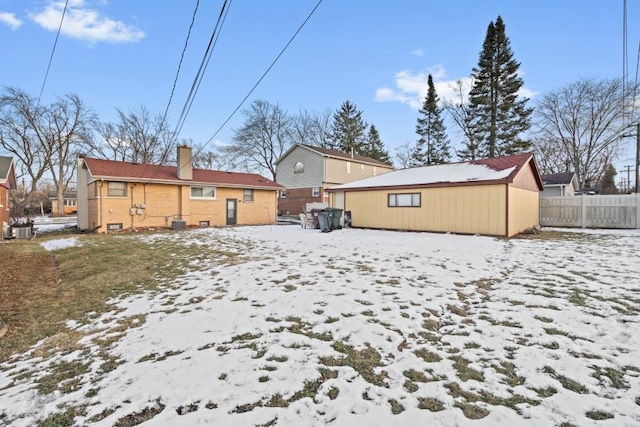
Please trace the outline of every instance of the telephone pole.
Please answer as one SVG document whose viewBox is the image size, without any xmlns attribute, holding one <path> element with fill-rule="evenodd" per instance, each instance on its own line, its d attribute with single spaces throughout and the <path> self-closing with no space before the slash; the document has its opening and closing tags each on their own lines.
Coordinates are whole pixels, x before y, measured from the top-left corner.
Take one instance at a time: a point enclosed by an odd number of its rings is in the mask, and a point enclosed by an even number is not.
<svg viewBox="0 0 640 427">
<path fill-rule="evenodd" d="M 640 161 L 640 120 L 637 124 L 636 135 L 636 150 L 635 173 L 635 193 L 640 193 L 640 173 L 639 169 Z"/>
</svg>

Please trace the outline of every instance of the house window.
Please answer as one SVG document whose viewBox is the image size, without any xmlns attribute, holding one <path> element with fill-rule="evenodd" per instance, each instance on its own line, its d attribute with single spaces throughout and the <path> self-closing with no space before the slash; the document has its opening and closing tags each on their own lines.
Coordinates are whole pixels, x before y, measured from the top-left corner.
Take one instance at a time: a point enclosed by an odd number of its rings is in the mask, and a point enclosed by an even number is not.
<svg viewBox="0 0 640 427">
<path fill-rule="evenodd" d="M 107 226 L 107 231 L 122 231 L 123 229 L 123 223 L 108 223 Z"/>
<path fill-rule="evenodd" d="M 294 166 L 294 174 L 304 173 L 304 164 L 301 162 L 296 162 Z"/>
<path fill-rule="evenodd" d="M 312 190 L 312 197 L 319 197 L 320 195 L 320 188 L 318 187 L 313 187 Z"/>
<path fill-rule="evenodd" d="M 388 193 L 388 207 L 421 207 L 421 193 Z"/>
<path fill-rule="evenodd" d="M 252 189 L 244 189 L 243 192 L 243 201 L 246 202 L 253 202 L 254 200 L 254 190 Z"/>
<path fill-rule="evenodd" d="M 281 189 L 280 192 L 280 198 L 286 198 L 286 189 Z"/>
<path fill-rule="evenodd" d="M 127 195 L 127 190 L 126 183 L 122 182 L 109 182 L 108 185 L 108 196 L 117 197 L 126 197 Z"/>
<path fill-rule="evenodd" d="M 346 162 L 346 173 L 349 174 L 351 173 L 351 162 Z"/>
<path fill-rule="evenodd" d="M 199 227 L 202 228 L 208 228 L 210 225 L 210 221 L 199 221 Z"/>
<path fill-rule="evenodd" d="M 216 199 L 216 187 L 191 187 L 191 198 Z"/>
</svg>

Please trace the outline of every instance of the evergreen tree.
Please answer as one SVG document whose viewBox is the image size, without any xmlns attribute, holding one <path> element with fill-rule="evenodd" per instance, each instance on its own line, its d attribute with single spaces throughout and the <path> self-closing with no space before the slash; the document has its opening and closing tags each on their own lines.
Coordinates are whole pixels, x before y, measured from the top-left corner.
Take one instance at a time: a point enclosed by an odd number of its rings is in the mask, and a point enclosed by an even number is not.
<svg viewBox="0 0 640 427">
<path fill-rule="evenodd" d="M 330 148 L 349 153 L 353 150 L 353 153 L 362 155 L 366 150 L 365 131 L 367 126 L 362 117 L 362 112 L 357 110 L 354 104 L 347 100 L 341 106 L 333 115 L 333 121 L 328 138 Z"/>
<path fill-rule="evenodd" d="M 433 165 L 447 163 L 451 158 L 449 141 L 447 137 L 445 125 L 441 116 L 442 108 L 438 106 L 438 99 L 431 73 L 428 76 L 428 90 L 417 120 L 416 132 L 419 136 L 417 143 L 412 153 L 411 164 L 412 167 Z"/>
<path fill-rule="evenodd" d="M 384 145 L 380 138 L 379 132 L 377 130 L 374 125 L 370 125 L 366 138 L 366 151 L 360 154 L 370 158 L 378 160 L 387 164 L 391 165 L 392 163 L 390 156 L 388 152 L 384 147 Z"/>
<path fill-rule="evenodd" d="M 472 76 L 474 80 L 474 84 L 469 96 L 470 110 L 475 136 L 483 157 L 493 157 L 518 153 L 528 150 L 531 146 L 530 141 L 523 139 L 521 135 L 531 127 L 530 117 L 534 109 L 526 107 L 528 98 L 518 98 L 518 92 L 523 85 L 523 81 L 518 75 L 519 63 L 514 59 L 509 40 L 505 33 L 505 26 L 502 19 L 499 15 L 496 21 L 489 24 L 477 67 L 473 68 Z"/>
<path fill-rule="evenodd" d="M 600 194 L 617 194 L 618 190 L 615 184 L 615 177 L 617 174 L 615 167 L 610 163 L 606 168 L 602 177 L 600 184 Z"/>
</svg>

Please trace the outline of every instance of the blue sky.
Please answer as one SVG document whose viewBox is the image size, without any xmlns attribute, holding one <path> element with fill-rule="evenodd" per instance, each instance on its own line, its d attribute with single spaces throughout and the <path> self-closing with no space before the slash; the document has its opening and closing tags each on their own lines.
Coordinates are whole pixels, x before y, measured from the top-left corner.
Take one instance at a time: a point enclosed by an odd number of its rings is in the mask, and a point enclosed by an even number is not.
<svg viewBox="0 0 640 427">
<path fill-rule="evenodd" d="M 525 92 L 531 96 L 532 103 L 544 93 L 583 78 L 613 78 L 622 76 L 622 30 L 623 0 L 540 0 L 534 1 L 492 0 L 421 0 L 324 0 L 282 57 L 244 105 L 262 98 L 291 112 L 336 110 L 347 99 L 363 112 L 364 120 L 376 126 L 390 154 L 401 144 L 414 141 L 417 110 L 425 96 L 427 75 L 432 72 L 440 98 L 448 97 L 451 82 L 468 77 L 476 64 L 488 23 L 501 14 L 525 83 Z M 115 106 L 125 110 L 143 105 L 154 113 L 164 113 L 196 0 L 164 1 L 70 0 L 42 99 L 49 103 L 57 96 L 75 92 L 106 121 L 115 119 Z M 197 143 L 208 141 L 254 85 L 316 4 L 318 0 L 233 0 L 230 10 L 190 113 L 180 135 Z M 0 0 L 0 85 L 18 87 L 35 96 L 39 95 L 65 1 L 56 0 Z M 169 114 L 173 124 L 180 114 L 221 7 L 223 0 L 202 0 Z M 636 72 L 637 48 L 640 37 L 640 3 L 628 0 L 629 75 L 634 79 Z M 228 143 L 244 119 L 239 113 L 212 140 L 211 145 Z M 618 161 L 620 166 L 635 155 L 629 147 Z M 453 143 L 460 139 L 452 125 L 449 129 Z"/>
</svg>

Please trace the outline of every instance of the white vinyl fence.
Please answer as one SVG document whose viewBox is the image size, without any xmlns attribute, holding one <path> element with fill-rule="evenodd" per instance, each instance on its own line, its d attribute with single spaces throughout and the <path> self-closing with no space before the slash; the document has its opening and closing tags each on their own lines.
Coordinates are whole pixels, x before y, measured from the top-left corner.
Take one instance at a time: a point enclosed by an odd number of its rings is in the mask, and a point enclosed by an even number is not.
<svg viewBox="0 0 640 427">
<path fill-rule="evenodd" d="M 590 195 L 555 197 L 540 197 L 540 226 L 565 227 L 600 228 L 640 229 L 640 194 L 632 194 L 628 195 Z"/>
</svg>

